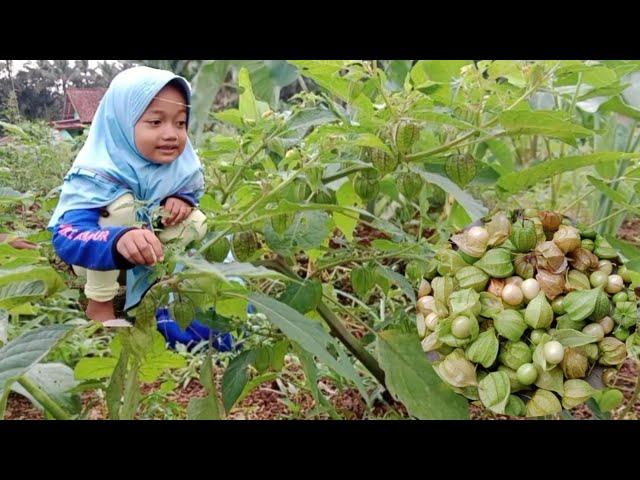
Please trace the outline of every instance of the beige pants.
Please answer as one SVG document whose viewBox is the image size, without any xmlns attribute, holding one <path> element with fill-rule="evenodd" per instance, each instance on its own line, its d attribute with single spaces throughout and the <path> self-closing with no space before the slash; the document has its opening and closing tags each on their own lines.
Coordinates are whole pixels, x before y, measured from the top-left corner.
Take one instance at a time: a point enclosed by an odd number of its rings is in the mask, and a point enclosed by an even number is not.
<svg viewBox="0 0 640 480">
<path fill-rule="evenodd" d="M 86 276 L 86 282 L 84 290 L 87 298 L 101 302 L 112 300 L 118 292 L 119 286 L 118 282 L 119 270 L 103 271 L 90 270 L 77 266 L 72 266 L 77 275 Z M 202 239 L 207 232 L 206 217 L 200 210 L 195 210 L 183 222 L 178 225 L 166 227 L 158 234 L 158 238 L 164 243 L 180 237 L 179 243 L 184 246 L 197 239 Z M 100 218 L 99 226 L 129 226 L 135 223 L 134 201 L 132 194 L 125 194 L 114 201 L 107 209 L 109 216 Z"/>
</svg>

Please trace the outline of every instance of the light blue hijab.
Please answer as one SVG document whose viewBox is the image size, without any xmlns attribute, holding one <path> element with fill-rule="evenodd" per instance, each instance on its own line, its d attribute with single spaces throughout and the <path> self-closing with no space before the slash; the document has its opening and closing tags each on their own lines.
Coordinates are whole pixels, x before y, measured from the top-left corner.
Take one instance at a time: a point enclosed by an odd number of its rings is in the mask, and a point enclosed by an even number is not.
<svg viewBox="0 0 640 480">
<path fill-rule="evenodd" d="M 182 154 L 170 164 L 155 164 L 142 157 L 135 146 L 134 133 L 135 124 L 153 99 L 168 82 L 177 79 L 182 85 L 190 105 L 191 91 L 189 83 L 183 78 L 168 71 L 141 66 L 123 71 L 114 78 L 101 101 L 92 123 L 85 143 L 64 179 L 58 204 L 47 227 L 52 231 L 62 215 L 69 210 L 98 208 L 107 206 L 124 194 L 131 193 L 137 200 L 144 201 L 145 205 L 136 211 L 137 220 L 151 224 L 150 211 L 168 196 L 180 193 L 188 193 L 198 198 L 204 193 L 204 181 L 201 164 L 189 140 Z M 125 309 L 138 303 L 142 295 L 150 285 L 148 278 L 152 270 L 144 266 L 138 266 L 128 271 L 127 280 L 127 300 Z"/>
</svg>

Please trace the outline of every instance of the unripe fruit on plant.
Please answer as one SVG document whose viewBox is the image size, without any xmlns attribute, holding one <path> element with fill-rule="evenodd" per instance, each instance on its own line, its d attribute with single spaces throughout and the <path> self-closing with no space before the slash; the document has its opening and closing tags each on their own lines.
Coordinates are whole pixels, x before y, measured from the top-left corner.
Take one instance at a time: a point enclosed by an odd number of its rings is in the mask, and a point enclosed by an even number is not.
<svg viewBox="0 0 640 480">
<path fill-rule="evenodd" d="M 229 241 L 226 237 L 222 237 L 211 245 L 205 250 L 204 255 L 207 261 L 212 262 L 222 262 L 227 256 L 229 252 L 231 245 Z"/>
<path fill-rule="evenodd" d="M 460 188 L 464 188 L 476 175 L 477 171 L 477 167 L 476 162 L 473 156 L 469 154 L 462 154 L 460 155 L 452 155 L 448 157 L 445 162 L 445 172 L 449 178 L 457 184 Z"/>
<path fill-rule="evenodd" d="M 548 342 L 544 345 L 543 350 L 544 357 L 547 362 L 551 364 L 557 364 L 561 362 L 564 357 L 564 348 L 560 342 L 553 340 Z"/>
<path fill-rule="evenodd" d="M 514 285 L 505 285 L 502 291 L 501 296 L 503 300 L 506 303 L 513 306 L 519 305 L 523 300 L 524 296 L 522 290 L 518 286 Z"/>
</svg>

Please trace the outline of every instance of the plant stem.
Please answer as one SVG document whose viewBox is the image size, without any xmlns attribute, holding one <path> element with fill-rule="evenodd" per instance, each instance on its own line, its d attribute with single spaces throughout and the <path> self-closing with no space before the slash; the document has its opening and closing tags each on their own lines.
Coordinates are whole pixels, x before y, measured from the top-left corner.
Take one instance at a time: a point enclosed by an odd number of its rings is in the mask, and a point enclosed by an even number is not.
<svg viewBox="0 0 640 480">
<path fill-rule="evenodd" d="M 385 381 L 385 375 L 377 361 L 344 326 L 337 316 L 321 301 L 316 309 L 328 325 L 333 335 L 339 339 L 356 358 L 358 358 L 368 371 L 386 388 Z M 292 270 L 279 259 L 259 262 L 266 267 L 271 268 L 292 278 L 300 280 L 299 276 L 292 271 Z"/>
<path fill-rule="evenodd" d="M 20 385 L 35 399 L 43 406 L 45 410 L 51 414 L 56 420 L 70 420 L 71 416 L 61 407 L 45 392 L 25 376 L 20 376 L 17 381 Z"/>
</svg>

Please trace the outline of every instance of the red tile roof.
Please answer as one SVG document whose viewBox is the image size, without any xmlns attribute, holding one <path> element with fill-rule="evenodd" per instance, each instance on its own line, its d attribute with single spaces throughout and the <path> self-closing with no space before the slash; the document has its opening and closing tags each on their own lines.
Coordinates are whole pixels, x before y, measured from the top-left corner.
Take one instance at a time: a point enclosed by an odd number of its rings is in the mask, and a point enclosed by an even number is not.
<svg viewBox="0 0 640 480">
<path fill-rule="evenodd" d="M 91 123 L 100 101 L 104 95 L 107 89 L 100 87 L 98 88 L 87 88 L 83 89 L 79 88 L 69 88 L 67 91 L 67 97 L 73 106 L 74 110 L 78 113 L 80 122 L 85 123 Z"/>
</svg>

